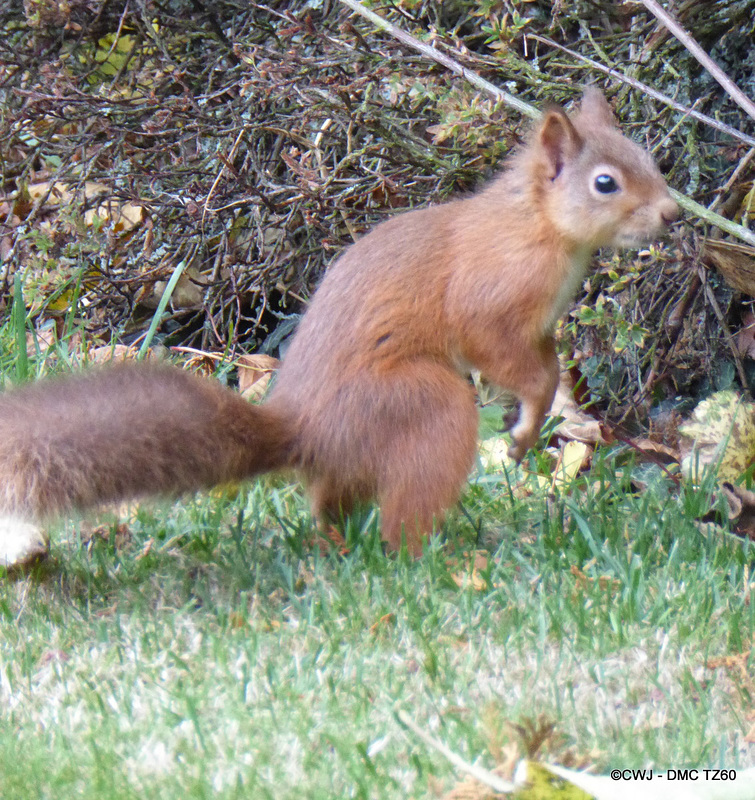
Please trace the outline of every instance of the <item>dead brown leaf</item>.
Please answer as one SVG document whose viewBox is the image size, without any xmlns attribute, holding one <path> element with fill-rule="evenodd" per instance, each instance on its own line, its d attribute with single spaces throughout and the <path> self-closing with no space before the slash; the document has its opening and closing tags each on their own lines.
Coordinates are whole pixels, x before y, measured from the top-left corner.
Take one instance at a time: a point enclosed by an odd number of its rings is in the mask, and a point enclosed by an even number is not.
<svg viewBox="0 0 755 800">
<path fill-rule="evenodd" d="M 748 312 L 744 317 L 742 326 L 736 334 L 736 345 L 740 353 L 750 358 L 755 359 L 755 314 Z"/>
<path fill-rule="evenodd" d="M 755 492 L 746 489 L 725 481 L 721 486 L 721 490 L 726 500 L 729 510 L 729 516 L 734 532 L 745 538 L 755 541 Z"/>
<path fill-rule="evenodd" d="M 370 632 L 373 636 L 386 628 L 395 624 L 395 613 L 391 612 L 385 614 L 378 620 L 370 626 Z"/>
<path fill-rule="evenodd" d="M 84 545 L 90 546 L 98 539 L 104 541 L 110 541 L 113 534 L 113 525 L 107 524 L 97 525 L 93 527 L 84 524 L 79 528 L 79 533 L 81 540 Z M 114 545 L 116 550 L 121 550 L 131 542 L 133 536 L 128 523 L 119 523 L 115 526 L 114 539 Z"/>
<path fill-rule="evenodd" d="M 95 224 L 96 218 L 111 225 L 114 233 L 125 233 L 137 226 L 144 218 L 144 207 L 138 204 L 111 197 L 112 189 L 106 185 L 91 181 L 85 181 L 83 189 L 58 181 L 41 181 L 28 186 L 28 195 L 32 202 L 42 201 L 45 209 L 51 210 L 71 203 L 79 196 L 90 202 L 102 197 L 101 203 L 88 209 L 84 215 L 85 224 L 91 226 Z"/>
<path fill-rule="evenodd" d="M 155 541 L 151 536 L 145 543 L 142 548 L 138 555 L 135 557 L 135 561 L 141 560 L 151 553 L 155 545 Z"/>
<path fill-rule="evenodd" d="M 572 565 L 571 572 L 575 579 L 575 586 L 577 593 L 581 593 L 597 583 L 601 591 L 611 594 L 617 593 L 621 589 L 621 584 L 619 580 L 608 576 L 600 576 L 596 578 L 589 576 L 575 565 Z"/>
<path fill-rule="evenodd" d="M 246 617 L 242 614 L 236 611 L 234 611 L 229 614 L 228 620 L 232 629 L 241 629 L 247 627 L 248 621 Z"/>
<path fill-rule="evenodd" d="M 489 568 L 490 554 L 486 551 L 476 550 L 471 552 L 466 552 L 459 556 L 446 561 L 452 579 L 460 589 L 470 585 L 477 591 L 482 591 L 488 588 L 488 583 L 481 573 Z"/>
<path fill-rule="evenodd" d="M 755 493 L 744 488 L 724 481 L 719 488 L 727 507 L 728 528 L 734 534 L 746 539 L 755 540 Z M 715 531 L 724 534 L 725 524 L 714 497 L 714 501 L 709 511 L 696 521 L 698 528 L 704 533 Z"/>
<path fill-rule="evenodd" d="M 278 367 L 280 362 L 275 358 L 261 354 L 239 356 L 236 362 L 238 370 L 239 390 L 244 399 L 259 401 L 265 395 L 273 374 Z"/>
<path fill-rule="evenodd" d="M 713 265 L 721 274 L 729 286 L 748 295 L 755 297 L 755 248 L 750 246 L 721 240 L 708 240 L 705 245 L 702 255 L 706 262 Z"/>
<path fill-rule="evenodd" d="M 600 422 L 582 410 L 573 396 L 573 389 L 568 373 L 562 371 L 562 377 L 549 413 L 550 416 L 559 416 L 563 418 L 554 430 L 554 434 L 564 439 L 574 440 L 591 444 L 605 443 Z"/>
<path fill-rule="evenodd" d="M 331 525 L 326 528 L 315 530 L 315 537 L 311 542 L 311 546 L 317 546 L 321 553 L 325 555 L 334 548 L 335 548 L 340 555 L 346 555 L 350 550 L 344 537 L 336 527 Z"/>
<path fill-rule="evenodd" d="M 41 324 L 36 324 L 33 333 L 27 330 L 26 339 L 26 349 L 28 355 L 33 356 L 37 353 L 37 348 L 51 348 L 57 341 L 57 334 L 55 325 L 50 319 Z"/>
<path fill-rule="evenodd" d="M 224 359 L 224 354 L 211 352 L 190 347 L 175 346 L 171 348 L 171 351 L 187 355 L 184 365 L 186 369 L 206 377 L 214 375 L 218 364 Z"/>
<path fill-rule="evenodd" d="M 642 453 L 654 455 L 660 463 L 671 463 L 678 462 L 681 456 L 678 450 L 661 443 L 645 438 L 632 440 L 634 447 Z"/>
<path fill-rule="evenodd" d="M 189 265 L 179 277 L 170 296 L 170 307 L 175 310 L 199 309 L 202 305 L 206 289 L 206 281 L 195 267 Z M 148 308 L 157 307 L 161 300 L 168 285 L 169 281 L 157 281 L 151 284 L 151 292 L 146 290 L 138 302 Z"/>
<path fill-rule="evenodd" d="M 723 669 L 734 684 L 742 690 L 746 691 L 751 696 L 755 695 L 755 675 L 752 670 L 752 661 L 755 656 L 753 652 L 753 646 L 743 652 L 707 659 L 706 668 L 712 670 Z"/>
<path fill-rule="evenodd" d="M 109 345 L 93 347 L 87 353 L 89 361 L 96 364 L 104 364 L 109 362 L 128 361 L 136 360 L 138 353 L 138 348 L 119 344 Z"/>
</svg>

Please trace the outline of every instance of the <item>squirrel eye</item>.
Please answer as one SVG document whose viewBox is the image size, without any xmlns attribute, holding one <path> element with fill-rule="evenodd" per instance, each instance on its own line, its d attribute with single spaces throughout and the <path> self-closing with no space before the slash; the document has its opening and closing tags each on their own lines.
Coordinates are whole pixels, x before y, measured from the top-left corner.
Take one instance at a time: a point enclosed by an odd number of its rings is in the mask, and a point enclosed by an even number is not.
<svg viewBox="0 0 755 800">
<path fill-rule="evenodd" d="M 617 183 L 613 177 L 607 174 L 601 174 L 596 177 L 594 183 L 595 189 L 600 193 L 605 194 L 609 194 L 617 191 L 619 187 Z"/>
</svg>

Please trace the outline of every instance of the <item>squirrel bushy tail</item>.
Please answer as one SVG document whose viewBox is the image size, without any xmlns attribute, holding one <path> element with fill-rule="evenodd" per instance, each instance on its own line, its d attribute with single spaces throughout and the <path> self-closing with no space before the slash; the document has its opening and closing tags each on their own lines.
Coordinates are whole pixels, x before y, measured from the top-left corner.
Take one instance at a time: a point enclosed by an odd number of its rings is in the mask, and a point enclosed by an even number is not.
<svg viewBox="0 0 755 800">
<path fill-rule="evenodd" d="M 291 422 L 272 406 L 253 406 L 231 390 L 170 365 L 124 364 L 77 376 L 44 380 L 0 395 L 0 513 L 35 521 L 75 508 L 84 509 L 98 504 L 158 494 L 177 494 L 247 479 L 255 475 L 287 466 L 293 436 Z"/>
<path fill-rule="evenodd" d="M 459 496 L 474 461 L 478 421 L 473 391 L 465 376 L 472 367 L 520 399 L 521 413 L 511 432 L 510 456 L 519 462 L 536 442 L 560 380 L 554 329 L 585 276 L 591 254 L 602 246 L 644 246 L 676 219 L 679 210 L 650 154 L 619 133 L 609 104 L 597 89 L 586 89 L 578 114 L 548 109 L 527 142 L 487 188 L 470 197 L 396 215 L 353 244 L 330 267 L 289 346 L 268 403 L 255 407 L 221 386 L 164 366 L 125 366 L 87 376 L 31 386 L 0 396 L 0 563 L 17 564 L 35 550 L 37 519 L 68 509 L 148 494 L 178 493 L 244 479 L 266 471 L 292 467 L 305 482 L 319 524 L 337 520 L 359 502 L 379 501 L 382 535 L 390 548 L 417 554 Z"/>
</svg>

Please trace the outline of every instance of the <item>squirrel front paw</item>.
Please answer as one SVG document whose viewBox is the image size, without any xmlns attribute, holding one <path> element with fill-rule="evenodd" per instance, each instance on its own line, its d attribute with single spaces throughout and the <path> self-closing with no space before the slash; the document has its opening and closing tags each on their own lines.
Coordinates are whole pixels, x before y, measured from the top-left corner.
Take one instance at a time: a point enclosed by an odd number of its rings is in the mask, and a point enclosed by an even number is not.
<svg viewBox="0 0 755 800">
<path fill-rule="evenodd" d="M 551 402 L 521 402 L 519 410 L 519 419 L 510 431 L 512 443 L 508 450 L 509 457 L 520 463 L 527 451 L 534 447 L 537 443 L 545 416 L 544 410 Z"/>
<path fill-rule="evenodd" d="M 507 451 L 508 457 L 513 460 L 518 464 L 521 462 L 529 447 L 522 443 L 515 441 L 509 446 Z"/>
<path fill-rule="evenodd" d="M 527 424 L 525 420 L 520 419 L 510 432 L 512 443 L 508 449 L 508 456 L 518 464 L 521 462 L 528 450 L 535 446 L 539 438 L 540 426 L 533 427 Z"/>
</svg>

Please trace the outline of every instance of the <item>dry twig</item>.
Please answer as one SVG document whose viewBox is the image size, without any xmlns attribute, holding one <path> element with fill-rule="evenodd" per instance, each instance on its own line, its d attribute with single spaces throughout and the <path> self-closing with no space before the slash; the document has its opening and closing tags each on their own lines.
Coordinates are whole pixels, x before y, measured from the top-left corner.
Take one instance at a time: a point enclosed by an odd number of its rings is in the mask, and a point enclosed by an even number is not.
<svg viewBox="0 0 755 800">
<path fill-rule="evenodd" d="M 357 0 L 339 0 L 344 4 L 396 38 L 450 69 L 476 87 L 500 100 L 504 103 L 532 117 L 538 117 L 539 113 L 535 107 L 500 89 L 464 67 L 455 60 L 418 40 L 380 17 L 365 7 Z M 672 194 L 681 207 L 692 214 L 736 237 L 755 246 L 755 233 L 715 213 L 678 191 L 672 189 Z"/>
<path fill-rule="evenodd" d="M 715 79 L 736 103 L 751 117 L 755 120 L 755 105 L 711 58 L 686 30 L 664 9 L 654 0 L 641 0 L 644 6 L 662 22 L 671 32 L 688 50 L 695 58 Z"/>
</svg>

